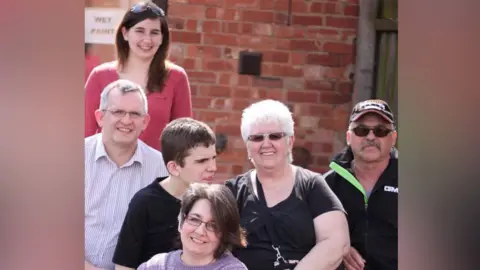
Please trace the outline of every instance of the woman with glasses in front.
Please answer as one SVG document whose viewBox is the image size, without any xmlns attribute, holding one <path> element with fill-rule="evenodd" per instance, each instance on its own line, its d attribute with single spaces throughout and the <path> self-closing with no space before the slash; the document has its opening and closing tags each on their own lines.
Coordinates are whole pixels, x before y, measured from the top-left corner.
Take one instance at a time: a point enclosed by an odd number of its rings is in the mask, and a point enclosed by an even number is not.
<svg viewBox="0 0 480 270">
<path fill-rule="evenodd" d="M 235 195 L 241 215 L 241 223 L 247 234 L 248 246 L 235 249 L 233 254 L 245 264 L 249 270 L 294 269 L 298 270 L 307 269 L 337 269 L 349 247 L 349 235 L 347 222 L 344 210 L 339 200 L 326 183 L 321 175 L 304 168 L 292 165 L 292 148 L 294 144 L 294 123 L 291 112 L 282 102 L 271 100 L 265 100 L 253 104 L 243 111 L 241 123 L 241 134 L 246 146 L 248 156 L 255 168 L 225 183 Z"/>
<path fill-rule="evenodd" d="M 153 148 L 160 150 L 160 136 L 167 123 L 178 118 L 192 116 L 191 93 L 187 74 L 183 68 L 172 63 L 167 60 L 170 42 L 170 33 L 164 11 L 150 1 L 136 3 L 131 9 L 126 12 L 116 32 L 115 41 L 117 60 L 102 64 L 93 69 L 88 78 L 85 87 L 85 138 L 101 131 L 96 121 L 94 113 L 99 107 L 100 94 L 106 85 L 119 79 L 127 79 L 140 85 L 146 90 L 150 119 L 149 124 L 139 138 Z M 126 129 L 117 129 L 118 136 L 128 136 L 130 131 Z M 123 111 L 117 114 L 127 116 Z"/>
<path fill-rule="evenodd" d="M 165 270 L 169 269 L 182 270 L 246 270 L 245 265 L 233 256 L 230 252 L 233 247 L 241 247 L 245 246 L 245 240 L 243 232 L 240 226 L 240 218 L 236 202 L 229 189 L 223 185 L 215 184 L 194 183 L 188 188 L 183 197 L 180 213 L 179 231 L 182 248 L 178 250 L 167 253 L 158 254 L 154 256 L 149 260 L 140 265 L 136 270 Z"/>
</svg>

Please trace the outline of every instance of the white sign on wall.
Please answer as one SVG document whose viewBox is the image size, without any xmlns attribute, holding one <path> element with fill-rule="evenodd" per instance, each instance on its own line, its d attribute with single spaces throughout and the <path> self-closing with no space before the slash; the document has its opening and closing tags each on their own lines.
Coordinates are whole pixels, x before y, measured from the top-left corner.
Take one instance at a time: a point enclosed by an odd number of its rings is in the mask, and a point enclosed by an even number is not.
<svg viewBox="0 0 480 270">
<path fill-rule="evenodd" d="M 95 44 L 115 44 L 115 35 L 116 29 L 123 17 L 126 11 L 125 9 L 117 8 L 85 8 L 85 42 Z"/>
</svg>

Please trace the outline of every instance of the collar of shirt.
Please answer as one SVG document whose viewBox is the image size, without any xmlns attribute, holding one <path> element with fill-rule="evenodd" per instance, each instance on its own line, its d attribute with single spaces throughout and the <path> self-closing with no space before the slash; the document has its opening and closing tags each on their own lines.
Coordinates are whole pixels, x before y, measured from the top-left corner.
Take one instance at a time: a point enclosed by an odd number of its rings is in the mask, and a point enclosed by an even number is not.
<svg viewBox="0 0 480 270">
<path fill-rule="evenodd" d="M 100 133 L 98 134 L 97 135 L 97 140 L 95 152 L 95 161 L 98 161 L 101 157 L 105 157 L 111 160 L 107 153 L 106 152 L 102 138 L 102 134 Z M 137 146 L 134 154 L 131 159 L 122 166 L 120 167 L 126 167 L 131 165 L 135 162 L 137 162 L 141 164 L 143 164 L 144 160 L 143 156 L 143 152 L 141 148 L 142 147 L 141 143 L 137 138 Z"/>
</svg>

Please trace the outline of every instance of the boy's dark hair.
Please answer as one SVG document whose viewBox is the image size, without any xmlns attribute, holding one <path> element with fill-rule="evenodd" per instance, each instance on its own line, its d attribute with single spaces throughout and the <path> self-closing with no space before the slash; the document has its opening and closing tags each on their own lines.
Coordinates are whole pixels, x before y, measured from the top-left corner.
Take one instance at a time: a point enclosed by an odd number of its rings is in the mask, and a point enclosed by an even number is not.
<svg viewBox="0 0 480 270">
<path fill-rule="evenodd" d="M 183 226 L 185 216 L 189 214 L 196 202 L 202 199 L 208 200 L 211 206 L 213 219 L 218 229 L 219 239 L 220 237 L 219 245 L 214 254 L 214 258 L 218 258 L 223 255 L 226 251 L 232 251 L 233 248 L 238 247 L 245 247 L 246 245 L 245 231 L 240 227 L 240 216 L 236 200 L 231 191 L 225 185 L 217 184 L 193 183 L 186 191 L 182 199 L 182 204 L 180 212 L 180 226 Z"/>
<path fill-rule="evenodd" d="M 216 144 L 216 137 L 212 129 L 206 124 L 200 121 L 188 117 L 176 119 L 167 124 L 162 133 L 161 138 L 161 149 L 165 165 L 172 160 L 183 167 L 185 158 L 190 154 L 190 150 L 198 146 L 208 147 Z"/>
</svg>

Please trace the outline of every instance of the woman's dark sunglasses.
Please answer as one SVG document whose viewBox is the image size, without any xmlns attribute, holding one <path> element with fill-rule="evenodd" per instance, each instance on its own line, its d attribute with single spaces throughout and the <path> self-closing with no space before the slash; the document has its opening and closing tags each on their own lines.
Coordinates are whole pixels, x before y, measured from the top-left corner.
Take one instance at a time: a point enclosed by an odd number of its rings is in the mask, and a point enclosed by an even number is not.
<svg viewBox="0 0 480 270">
<path fill-rule="evenodd" d="M 254 142 L 262 142 L 268 135 L 269 140 L 274 141 L 276 141 L 286 136 L 287 134 L 284 132 L 275 132 L 271 133 L 261 134 L 256 134 L 248 136 L 248 140 Z"/>
<path fill-rule="evenodd" d="M 145 11 L 148 10 L 152 11 L 152 12 L 161 17 L 164 17 L 165 15 L 164 11 L 160 8 L 154 7 L 144 4 L 137 4 L 133 6 L 130 11 L 134 13 L 140 13 Z"/>
<path fill-rule="evenodd" d="M 377 137 L 381 138 L 385 137 L 393 131 L 393 130 L 387 128 L 383 126 L 377 126 L 372 128 L 365 126 L 360 125 L 352 129 L 352 130 L 356 136 L 362 137 L 366 137 L 370 132 L 371 131 L 373 131 L 373 134 Z"/>
</svg>

